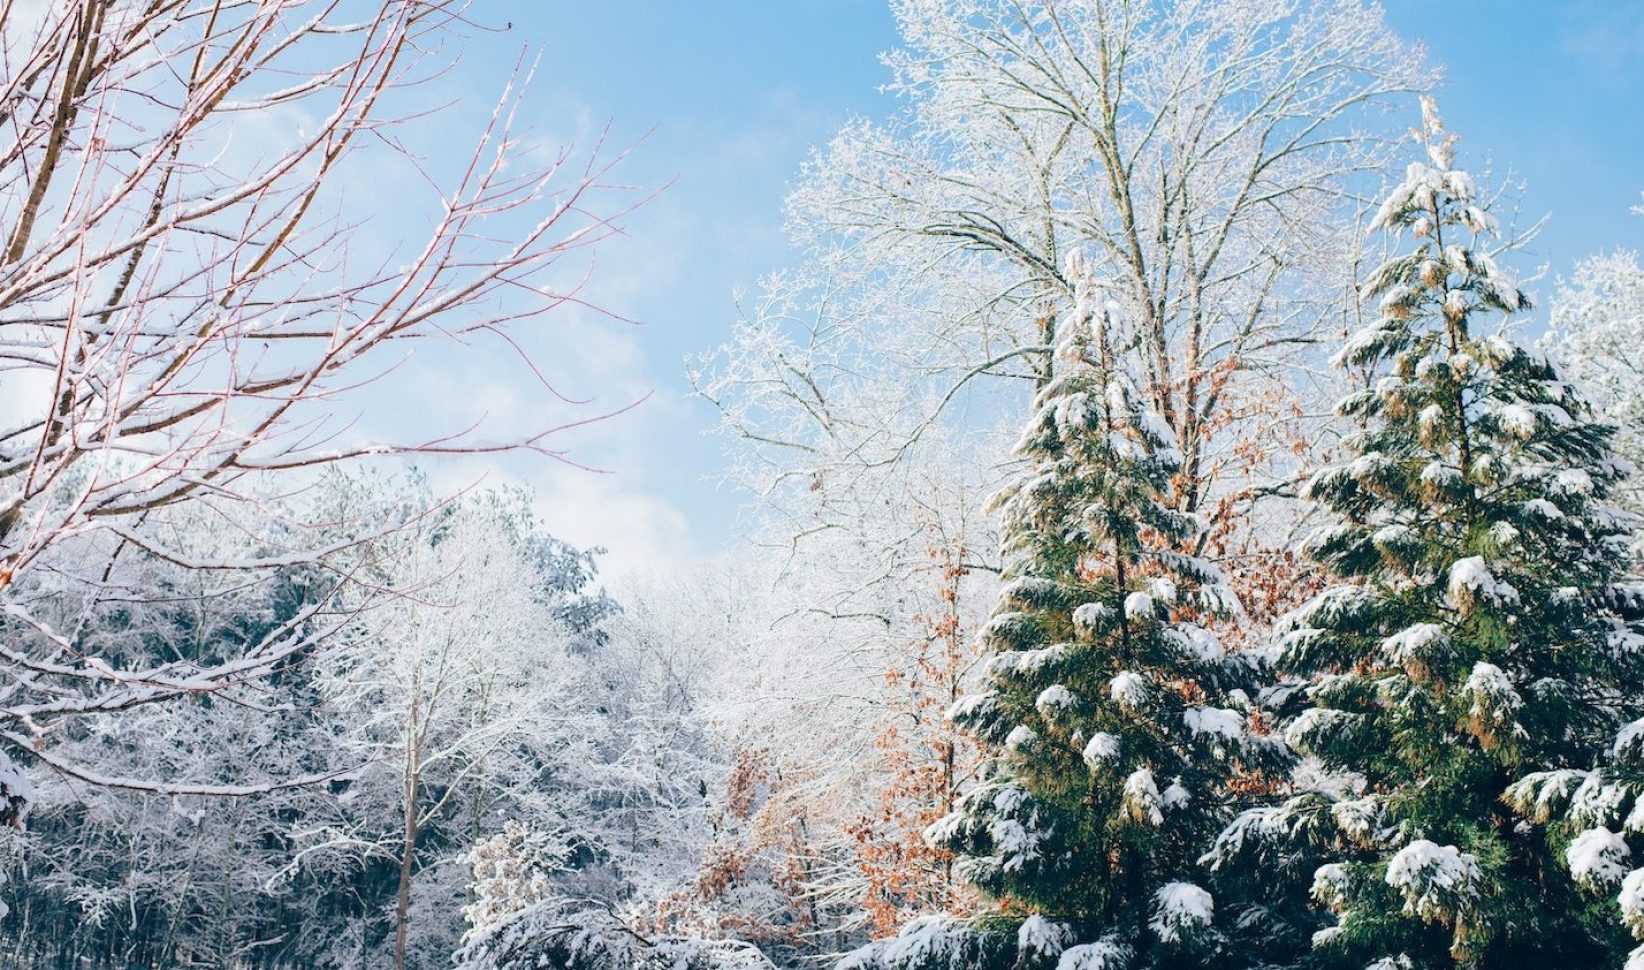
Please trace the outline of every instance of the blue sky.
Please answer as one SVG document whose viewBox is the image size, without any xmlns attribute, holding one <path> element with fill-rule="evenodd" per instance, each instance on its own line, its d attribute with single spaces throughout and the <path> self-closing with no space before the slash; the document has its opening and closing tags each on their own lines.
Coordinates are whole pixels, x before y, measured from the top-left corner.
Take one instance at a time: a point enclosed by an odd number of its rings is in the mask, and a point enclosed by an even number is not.
<svg viewBox="0 0 1644 970">
<path fill-rule="evenodd" d="M 736 317 L 734 293 L 754 290 L 759 276 L 796 259 L 782 232 L 782 200 L 807 153 L 853 115 L 885 116 L 895 101 L 875 90 L 887 77 L 876 56 L 897 42 L 885 0 L 530 0 L 476 5 L 476 13 L 509 30 L 478 35 L 458 76 L 463 87 L 480 94 L 494 86 L 522 46 L 538 47 L 544 55 L 527 119 L 537 135 L 586 143 L 608 121 L 616 144 L 638 143 L 622 169 L 623 180 L 666 190 L 628 220 L 629 236 L 605 247 L 589 296 L 641 325 L 582 318 L 537 344 L 551 372 L 571 390 L 612 406 L 649 393 L 640 408 L 564 441 L 578 458 L 608 471 L 598 475 L 530 458 L 509 459 L 486 471 L 491 482 L 505 477 L 532 483 L 547 527 L 578 543 L 609 545 L 617 571 L 717 551 L 737 541 L 739 496 L 715 484 L 723 442 L 702 433 L 713 423 L 710 409 L 688 396 L 683 359 L 717 346 Z M 1392 27 L 1422 44 L 1447 73 L 1440 104 L 1469 165 L 1523 178 L 1525 212 L 1552 216 L 1531 257 L 1556 275 L 1585 253 L 1617 246 L 1644 247 L 1644 218 L 1628 215 L 1644 181 L 1644 3 L 1528 0 L 1388 0 Z M 534 407 L 524 377 L 486 369 L 497 407 Z M 448 481 L 474 478 L 473 468 L 451 468 L 439 473 Z"/>
</svg>

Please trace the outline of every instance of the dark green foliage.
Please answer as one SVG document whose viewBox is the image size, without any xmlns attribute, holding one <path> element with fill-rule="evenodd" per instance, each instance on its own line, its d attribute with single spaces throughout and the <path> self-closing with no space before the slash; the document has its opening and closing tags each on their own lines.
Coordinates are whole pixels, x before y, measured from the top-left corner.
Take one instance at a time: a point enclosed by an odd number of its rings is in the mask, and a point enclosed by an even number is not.
<svg viewBox="0 0 1644 970">
<path fill-rule="evenodd" d="M 1301 836 L 1332 863 L 1318 871 L 1312 894 L 1340 918 L 1319 936 L 1319 959 L 1354 967 L 1530 967 L 1556 957 L 1580 966 L 1617 965 L 1622 934 L 1593 915 L 1614 900 L 1582 890 L 1563 870 L 1563 843 L 1528 825 L 1502 798 L 1527 773 L 1591 764 L 1642 701 L 1639 640 L 1611 607 L 1633 523 L 1608 502 L 1625 469 L 1608 450 L 1613 429 L 1595 421 L 1586 403 L 1543 357 L 1481 330 L 1486 320 L 1527 309 L 1529 304 L 1481 247 L 1494 230 L 1466 174 L 1451 168 L 1452 140 L 1428 111 L 1429 165 L 1415 164 L 1377 216 L 1377 227 L 1413 235 L 1415 247 L 1372 272 L 1364 292 L 1380 299 L 1381 320 L 1349 341 L 1337 361 L 1364 372 L 1369 387 L 1344 399 L 1339 411 L 1361 423 L 1350 461 L 1315 473 L 1304 493 L 1336 516 L 1306 547 L 1341 582 L 1286 619 L 1279 666 L 1304 684 L 1309 706 L 1288 721 L 1285 737 L 1342 780 L 1338 790 L 1311 793 L 1271 812 L 1273 835 Z"/>
<path fill-rule="evenodd" d="M 1019 443 L 1020 476 L 992 502 L 1002 522 L 1005 585 L 982 640 L 991 651 L 985 691 L 960 700 L 951 715 L 992 753 L 983 779 L 926 835 L 959 855 L 955 869 L 997 901 L 995 915 L 969 930 L 942 923 L 918 923 L 896 939 L 855 954 L 848 966 L 930 970 L 939 967 L 1156 967 L 1227 966 L 1243 928 L 1237 908 L 1217 906 L 1199 857 L 1233 811 L 1229 779 L 1283 768 L 1284 745 L 1253 730 L 1242 685 L 1252 672 L 1201 623 L 1234 605 L 1215 567 L 1183 552 L 1203 526 L 1165 500 L 1180 459 L 1171 427 L 1142 404 L 1127 375 L 1135 372 L 1116 311 L 1087 281 L 1060 330 L 1053 374 L 1036 396 L 1034 413 Z"/>
</svg>

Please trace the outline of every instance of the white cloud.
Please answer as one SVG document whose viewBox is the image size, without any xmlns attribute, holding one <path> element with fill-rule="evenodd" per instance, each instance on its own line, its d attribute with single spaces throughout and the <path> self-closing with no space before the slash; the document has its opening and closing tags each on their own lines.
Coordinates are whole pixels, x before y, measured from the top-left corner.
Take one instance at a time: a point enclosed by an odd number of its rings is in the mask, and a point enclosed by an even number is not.
<svg viewBox="0 0 1644 970">
<path fill-rule="evenodd" d="M 686 516 L 665 497 L 638 488 L 632 477 L 619 472 L 600 473 L 565 465 L 535 466 L 523 475 L 516 462 L 497 461 L 475 462 L 447 461 L 430 469 L 430 482 L 438 494 L 450 494 L 467 489 L 524 485 L 532 492 L 534 510 L 543 528 L 550 534 L 579 548 L 601 547 L 607 551 L 599 560 L 601 575 L 608 580 L 622 580 L 653 573 L 660 568 L 688 561 L 697 555 Z"/>
</svg>

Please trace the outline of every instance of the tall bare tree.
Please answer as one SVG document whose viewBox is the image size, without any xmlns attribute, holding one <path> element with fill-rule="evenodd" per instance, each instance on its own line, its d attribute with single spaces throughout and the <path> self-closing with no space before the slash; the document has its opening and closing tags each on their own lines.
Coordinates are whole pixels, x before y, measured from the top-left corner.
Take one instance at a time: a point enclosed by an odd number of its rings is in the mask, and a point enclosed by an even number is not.
<svg viewBox="0 0 1644 970">
<path fill-rule="evenodd" d="M 810 254 L 801 270 L 778 279 L 698 386 L 723 411 L 726 426 L 756 458 L 748 476 L 757 490 L 806 502 L 809 483 L 902 459 L 913 441 L 963 401 L 1014 420 L 1030 393 L 970 388 L 980 377 L 1042 382 L 1048 373 L 1056 307 L 1072 299 L 1061 265 L 1078 248 L 1139 325 L 1146 393 L 1176 434 L 1185 459 L 1175 498 L 1185 511 L 1204 506 L 1239 437 L 1226 429 L 1255 410 L 1263 388 L 1295 373 L 1317 331 L 1349 302 L 1360 190 L 1373 187 L 1394 127 L 1377 122 L 1379 106 L 1431 83 L 1419 57 L 1384 26 L 1378 7 L 1362 0 L 1233 4 L 1202 0 L 904 0 L 893 4 L 905 46 L 885 57 L 904 108 L 887 123 L 853 122 L 811 160 L 789 202 L 793 232 Z"/>
</svg>

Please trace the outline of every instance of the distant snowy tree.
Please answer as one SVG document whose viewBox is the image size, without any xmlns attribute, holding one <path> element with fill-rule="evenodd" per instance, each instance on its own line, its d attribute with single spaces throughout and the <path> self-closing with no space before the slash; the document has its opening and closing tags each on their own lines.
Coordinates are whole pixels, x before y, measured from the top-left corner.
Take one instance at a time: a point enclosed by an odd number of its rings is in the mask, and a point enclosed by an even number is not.
<svg viewBox="0 0 1644 970">
<path fill-rule="evenodd" d="M 135 963 L 225 962 L 283 935 L 296 946 L 301 933 L 269 930 L 286 916 L 292 888 L 276 877 L 292 849 L 289 823 L 325 801 L 322 784 L 340 768 L 302 714 L 315 700 L 289 662 L 251 686 L 243 683 L 172 703 L 83 712 L 55 724 L 51 756 L 79 766 L 96 765 L 101 785 L 34 765 L 35 803 L 14 859 L 19 877 L 5 888 L 14 908 L 0 962 L 49 961 L 73 955 L 125 953 Z M 19 580 L 10 592 L 35 620 L 43 620 L 115 666 L 151 670 L 166 664 L 219 665 L 298 618 L 329 628 L 346 620 L 347 606 L 330 595 L 332 584 L 302 564 L 229 573 L 195 569 L 130 548 L 115 558 L 94 586 L 64 580 L 73 571 L 50 568 L 61 557 L 80 553 L 79 543 L 63 543 L 42 559 L 45 568 Z M 147 527 L 181 555 L 198 560 L 246 555 L 245 536 L 226 530 L 208 510 L 187 503 L 152 513 Z M 275 529 L 292 514 L 282 503 L 268 503 Z"/>
<path fill-rule="evenodd" d="M 769 787 L 757 776 L 735 781 L 741 720 L 727 715 L 766 615 L 744 566 L 716 562 L 623 585 L 624 611 L 600 589 L 593 558 L 542 533 L 522 492 L 474 495 L 332 560 L 379 588 L 367 609 L 341 612 L 350 626 L 314 658 L 239 691 L 74 720 L 56 741 L 65 758 L 96 759 L 110 773 L 204 790 L 236 778 L 251 790 L 237 798 L 96 786 L 38 771 L 30 828 L 1 842 L 12 908 L 0 946 L 0 963 L 20 966 L 112 963 L 360 970 L 393 963 L 406 844 L 408 774 L 420 801 L 404 917 L 407 966 L 444 967 L 462 937 L 473 941 L 531 911 L 618 936 L 633 933 L 714 954 L 755 954 L 739 940 L 798 953 L 801 903 L 787 811 L 801 801 L 760 800 Z M 305 565 L 274 573 L 263 584 L 127 554 L 78 628 L 82 640 L 123 659 L 224 651 L 301 611 L 316 592 Z M 303 497 L 304 514 L 334 526 L 434 505 L 424 484 L 364 476 L 329 476 Z M 167 541 L 202 558 L 240 540 L 196 506 L 167 510 Z M 79 616 L 83 602 L 60 596 L 53 608 Z M 252 752 L 253 764 L 226 764 L 224 750 Z M 414 701 L 423 724 L 407 736 Z"/>
<path fill-rule="evenodd" d="M 384 539 L 373 550 L 374 567 L 393 594 L 362 613 L 345 646 L 328 652 L 320 686 L 338 726 L 337 745 L 363 768 L 351 780 L 348 812 L 313 836 L 319 844 L 366 856 L 385 855 L 398 870 L 393 910 L 394 967 L 404 970 L 411 933 L 413 893 L 420 875 L 434 869 L 441 850 L 426 836 L 448 818 L 463 818 L 476 827 L 485 817 L 529 806 L 554 838 L 568 838 L 580 822 L 581 793 L 555 776 L 593 760 L 592 743 L 599 730 L 597 714 L 584 699 L 586 666 L 574 651 L 575 637 L 558 619 L 550 572 L 537 560 L 521 500 L 485 497 L 456 504 L 418 529 Z"/>
<path fill-rule="evenodd" d="M 1215 566 L 1180 551 L 1205 527 L 1201 519 L 1170 507 L 1169 482 L 1182 463 L 1172 432 L 1135 386 L 1134 332 L 1074 258 L 1068 275 L 1082 280 L 1076 305 L 1060 316 L 1054 371 L 1035 399 L 1035 411 L 1016 449 L 1022 467 L 995 500 L 1003 530 L 1004 588 L 982 638 L 990 650 L 986 689 L 959 699 L 953 719 L 974 733 L 991 760 L 985 778 L 927 831 L 931 840 L 957 853 L 956 871 L 996 900 L 998 912 L 970 929 L 927 920 L 848 959 L 851 967 L 949 967 L 950 948 L 909 942 L 938 928 L 967 953 L 967 967 L 1080 965 L 1101 950 L 1139 967 L 1224 966 L 1239 913 L 1216 904 L 1197 859 L 1229 815 L 1234 775 L 1281 760 L 1284 747 L 1257 731 L 1238 686 L 1246 670 L 1197 619 L 1222 615 L 1237 605 Z"/>
<path fill-rule="evenodd" d="M 1370 273 L 1362 289 L 1380 304 L 1376 320 L 1350 337 L 1337 361 L 1368 372 L 1371 384 L 1341 401 L 1338 411 L 1361 424 L 1349 460 L 1314 473 L 1305 493 L 1336 517 L 1307 540 L 1307 549 L 1338 581 L 1285 621 L 1280 667 L 1298 678 L 1304 707 L 1283 726 L 1286 739 L 1321 765 L 1326 776 L 1283 806 L 1253 810 L 1239 821 L 1242 833 L 1309 837 L 1320 854 L 1311 895 L 1337 918 L 1315 936 L 1319 959 L 1345 966 L 1514 968 L 1564 964 L 1616 965 L 1620 933 L 1605 927 L 1601 910 L 1613 904 L 1583 887 L 1608 883 L 1619 853 L 1593 841 L 1576 847 L 1589 875 L 1574 880 L 1564 872 L 1565 842 L 1531 826 L 1503 800 L 1527 781 L 1593 762 L 1644 702 L 1644 659 L 1636 599 L 1620 588 L 1632 519 L 1610 502 L 1625 473 L 1611 448 L 1615 429 L 1596 421 L 1581 394 L 1544 358 L 1485 328 L 1528 308 L 1529 302 L 1488 250 L 1497 228 L 1468 174 L 1454 167 L 1454 142 L 1430 101 L 1423 101 L 1425 160 L 1414 162 L 1374 216 L 1372 228 L 1410 236 L 1413 243 Z"/>
<path fill-rule="evenodd" d="M 198 784 L 114 776 L 101 764 L 72 762 L 58 744 L 66 722 L 183 698 L 234 693 L 313 651 L 339 628 L 332 614 L 348 574 L 326 560 L 394 523 L 357 522 L 341 536 L 280 517 L 271 496 L 322 467 L 369 457 L 527 450 L 555 456 L 547 426 L 488 441 L 459 422 L 396 440 L 363 440 L 340 404 L 352 389 L 381 379 L 412 343 L 497 336 L 519 349 L 510 332 L 571 299 L 582 269 L 564 270 L 615 227 L 595 211 L 607 163 L 568 166 L 569 152 L 528 155 L 515 124 L 523 76 L 507 80 L 493 111 L 462 113 L 430 126 L 419 86 L 457 49 L 465 4 L 454 0 L 224 1 L 56 0 L 4 6 L 0 39 L 8 81 L 0 91 L 0 116 L 13 120 L 0 139 L 0 400 L 0 603 L 7 626 L 0 662 L 0 742 L 8 758 L 92 783 L 189 795 Z M 279 568 L 318 563 L 313 579 L 327 588 L 304 613 L 223 655 L 161 657 L 144 666 L 76 639 L 74 624 L 55 625 L 41 606 L 48 591 L 91 600 L 124 559 L 143 556 L 252 585 Z M 202 558 L 172 544 L 166 510 L 198 505 L 236 542 Z M 375 213 L 367 191 L 395 181 L 408 235 L 373 236 L 361 223 Z M 421 136 L 459 141 L 466 163 L 436 174 L 424 163 Z M 227 794 L 245 789 L 230 773 L 211 786 Z"/>
<path fill-rule="evenodd" d="M 1619 249 L 1610 253 L 1591 256 L 1577 265 L 1572 278 L 1558 289 L 1551 308 L 1551 328 L 1543 343 L 1571 379 L 1576 381 L 1617 428 L 1614 449 L 1636 466 L 1644 466 L 1644 267 L 1640 266 L 1637 253 Z M 1636 477 L 1618 492 L 1632 510 L 1644 514 L 1644 487 Z M 1644 216 L 1644 205 L 1633 210 Z"/>
<path fill-rule="evenodd" d="M 926 546 L 931 565 L 922 579 L 938 588 L 934 609 L 923 617 L 927 628 L 918 632 L 909 662 L 892 667 L 885 675 L 889 717 L 876 744 L 888 771 L 876 804 L 868 805 L 850 829 L 863 890 L 861 911 L 873 936 L 882 936 L 917 917 L 937 913 L 968 912 L 975 904 L 975 894 L 953 871 L 953 853 L 929 843 L 922 834 L 929 825 L 950 812 L 974 778 L 978 759 L 974 743 L 945 716 L 953 703 L 972 686 L 987 655 L 974 635 L 966 596 L 975 586 L 967 582 L 969 553 L 962 540 L 947 538 L 934 523 Z"/>
</svg>

